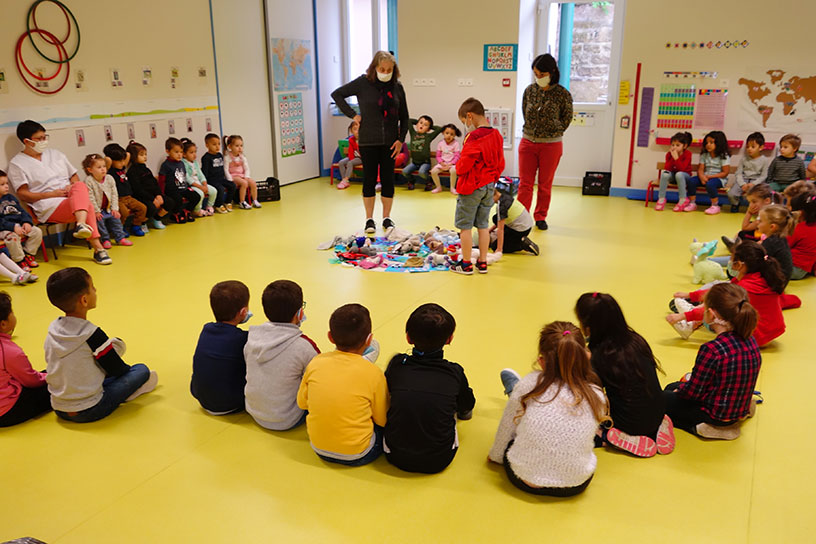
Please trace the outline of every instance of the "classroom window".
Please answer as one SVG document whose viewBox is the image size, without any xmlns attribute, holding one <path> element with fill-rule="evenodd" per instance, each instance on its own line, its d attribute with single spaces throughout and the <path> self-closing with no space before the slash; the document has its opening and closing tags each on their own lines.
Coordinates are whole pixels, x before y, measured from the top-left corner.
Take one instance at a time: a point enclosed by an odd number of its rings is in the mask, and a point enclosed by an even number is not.
<svg viewBox="0 0 816 544">
<path fill-rule="evenodd" d="M 609 78 L 613 40 L 614 2 L 554 2 L 549 5 L 547 51 L 557 59 L 561 73 L 561 84 L 569 89 L 576 103 L 607 103 L 609 99 Z M 569 65 L 570 69 L 566 70 L 564 65 Z"/>
<path fill-rule="evenodd" d="M 347 28 L 347 53 L 348 57 L 346 65 L 348 69 L 347 75 L 349 80 L 357 77 L 365 72 L 376 50 L 389 50 L 389 9 L 395 10 L 395 2 L 387 0 L 346 0 Z"/>
</svg>

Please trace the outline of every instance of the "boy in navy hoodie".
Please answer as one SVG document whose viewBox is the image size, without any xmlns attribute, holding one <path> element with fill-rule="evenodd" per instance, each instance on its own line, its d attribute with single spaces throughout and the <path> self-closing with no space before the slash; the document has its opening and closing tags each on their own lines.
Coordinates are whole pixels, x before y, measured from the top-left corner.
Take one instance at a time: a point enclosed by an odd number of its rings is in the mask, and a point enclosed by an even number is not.
<svg viewBox="0 0 816 544">
<path fill-rule="evenodd" d="M 12 259 L 20 268 L 27 272 L 31 269 L 39 266 L 34 257 L 42 242 L 42 233 L 39 228 L 34 225 L 31 217 L 16 198 L 9 193 L 9 181 L 6 173 L 0 170 L 0 240 L 4 241 Z"/>
<path fill-rule="evenodd" d="M 216 188 L 218 192 L 218 196 L 215 203 L 216 209 L 219 213 L 224 213 L 231 212 L 236 189 L 236 185 L 231 181 L 226 179 L 224 163 L 224 158 L 220 151 L 221 141 L 219 136 L 213 133 L 208 133 L 205 137 L 205 144 L 208 151 L 201 157 L 201 168 L 209 184 Z"/>
<path fill-rule="evenodd" d="M 158 178 L 158 182 L 164 193 L 164 198 L 175 202 L 172 208 L 176 210 L 174 217 L 177 223 L 195 222 L 192 211 L 200 200 L 199 194 L 194 191 L 187 182 L 184 165 L 181 161 L 183 153 L 181 140 L 171 137 L 166 140 L 165 147 L 168 157 L 160 167 Z"/>
</svg>

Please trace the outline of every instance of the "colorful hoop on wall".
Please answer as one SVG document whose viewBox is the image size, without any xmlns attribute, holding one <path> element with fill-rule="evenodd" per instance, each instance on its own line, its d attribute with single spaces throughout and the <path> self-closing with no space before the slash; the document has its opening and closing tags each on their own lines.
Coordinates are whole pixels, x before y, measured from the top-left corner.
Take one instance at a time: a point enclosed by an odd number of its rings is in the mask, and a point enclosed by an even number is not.
<svg viewBox="0 0 816 544">
<path fill-rule="evenodd" d="M 70 76 L 70 64 L 63 61 L 67 56 L 67 51 L 64 46 L 54 35 L 47 31 L 40 29 L 33 29 L 22 34 L 18 40 L 15 53 L 15 60 L 19 74 L 27 86 L 36 92 L 48 95 L 55 94 L 62 90 L 66 85 Z M 22 57 L 22 46 L 26 38 L 30 36 L 32 32 L 40 34 L 57 48 L 60 57 L 60 61 L 56 73 L 49 77 L 45 77 L 32 73 L 26 65 Z M 62 72 L 63 64 L 65 64 L 66 72 L 64 80 L 58 88 L 54 90 L 45 90 L 31 83 L 26 77 L 23 72 L 30 74 L 33 78 L 39 81 L 49 81 L 55 78 Z"/>
<path fill-rule="evenodd" d="M 36 0 L 29 9 L 26 19 L 27 34 L 30 42 L 39 55 L 53 63 L 61 64 L 70 62 L 77 54 L 80 46 L 81 34 L 77 20 L 68 7 L 58 0 Z M 71 20 L 76 28 L 77 42 L 74 50 L 69 56 L 65 50 L 66 58 L 58 60 L 53 59 L 44 54 L 37 46 L 32 36 L 32 32 L 40 31 L 36 18 L 36 11 L 39 5 L 44 2 L 54 3 L 62 10 L 65 17 L 68 28 L 65 38 L 58 40 L 54 35 L 49 33 L 53 37 L 46 41 L 52 45 L 64 45 L 70 37 L 72 33 Z M 33 21 L 34 27 L 30 26 Z"/>
</svg>

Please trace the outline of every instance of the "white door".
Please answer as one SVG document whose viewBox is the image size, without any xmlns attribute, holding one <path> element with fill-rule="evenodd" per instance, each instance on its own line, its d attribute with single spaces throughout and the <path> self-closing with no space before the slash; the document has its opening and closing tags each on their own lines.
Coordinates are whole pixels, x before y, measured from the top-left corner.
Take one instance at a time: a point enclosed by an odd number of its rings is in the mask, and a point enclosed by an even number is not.
<svg viewBox="0 0 816 544">
<path fill-rule="evenodd" d="M 320 176 L 318 140 L 317 95 L 317 76 L 315 66 L 314 18 L 312 2 L 294 2 L 282 0 L 265 0 L 267 52 L 273 128 L 274 156 L 275 170 L 282 185 Z"/>
<path fill-rule="evenodd" d="M 569 88 L 574 100 L 574 120 L 563 139 L 564 151 L 554 181 L 556 185 L 580 185 L 586 171 L 611 171 L 613 142 L 615 130 L 615 105 L 618 99 L 620 62 L 622 43 L 625 0 L 611 0 L 602 2 L 539 0 L 535 55 L 549 53 L 559 62 L 560 84 Z M 568 56 L 561 52 L 563 47 L 570 47 Z M 530 83 L 533 71 L 527 70 Z M 570 66 L 561 65 L 567 59 Z"/>
</svg>

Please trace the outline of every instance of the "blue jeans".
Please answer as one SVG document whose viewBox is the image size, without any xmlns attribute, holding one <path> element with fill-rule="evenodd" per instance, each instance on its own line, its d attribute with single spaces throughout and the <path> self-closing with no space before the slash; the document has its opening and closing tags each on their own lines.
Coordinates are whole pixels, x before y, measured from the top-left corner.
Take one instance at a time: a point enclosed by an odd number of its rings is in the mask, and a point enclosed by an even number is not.
<svg viewBox="0 0 816 544">
<path fill-rule="evenodd" d="M 402 171 L 402 174 L 406 179 L 410 181 L 411 174 L 418 170 L 419 176 L 423 181 L 427 181 L 428 177 L 431 167 L 430 163 L 423 163 L 419 165 L 413 162 L 412 162 L 405 166 Z"/>
<path fill-rule="evenodd" d="M 719 199 L 718 190 L 723 187 L 723 178 L 710 178 L 705 185 L 708 196 L 710 197 L 711 205 L 719 205 Z M 694 196 L 697 190 L 701 183 L 699 176 L 694 176 L 688 179 L 688 194 Z"/>
<path fill-rule="evenodd" d="M 343 460 L 329 457 L 318 454 L 319 457 L 325 461 L 340 464 L 347 466 L 361 466 L 372 462 L 378 458 L 382 454 L 383 450 L 382 442 L 383 428 L 377 425 L 374 425 L 374 433 L 375 435 L 374 444 L 366 455 L 356 460 Z"/>
<path fill-rule="evenodd" d="M 112 235 L 113 239 L 118 242 L 125 238 L 125 232 L 121 220 L 114 217 L 111 213 L 103 211 L 102 214 L 102 219 L 97 221 L 97 225 L 101 241 L 110 240 Z"/>
<path fill-rule="evenodd" d="M 666 198 L 667 187 L 669 183 L 676 183 L 678 190 L 678 202 L 683 202 L 687 197 L 687 191 L 686 187 L 689 176 L 686 172 L 679 172 L 673 173 L 666 170 L 662 171 L 659 186 L 658 200 L 662 200 Z"/>
<path fill-rule="evenodd" d="M 67 420 L 80 423 L 85 423 L 99 420 L 109 415 L 132 394 L 148 380 L 150 371 L 145 364 L 134 364 L 128 372 L 118 377 L 107 377 L 103 383 L 103 397 L 95 406 L 75 413 L 56 411 L 57 416 Z"/>
</svg>

